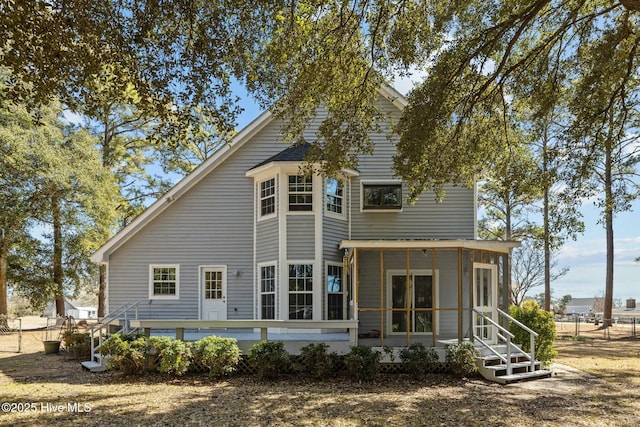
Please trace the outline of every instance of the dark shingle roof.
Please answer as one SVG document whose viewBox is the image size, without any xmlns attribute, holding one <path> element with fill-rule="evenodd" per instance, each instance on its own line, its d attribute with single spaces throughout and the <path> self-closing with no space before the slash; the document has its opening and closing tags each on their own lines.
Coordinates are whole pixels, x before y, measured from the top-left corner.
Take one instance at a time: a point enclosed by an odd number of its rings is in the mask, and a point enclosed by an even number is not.
<svg viewBox="0 0 640 427">
<path fill-rule="evenodd" d="M 269 163 L 274 162 L 281 162 L 304 161 L 307 154 L 311 146 L 311 143 L 306 143 L 302 144 L 296 145 L 291 146 L 284 150 L 255 165 L 252 169 L 254 169 Z"/>
</svg>

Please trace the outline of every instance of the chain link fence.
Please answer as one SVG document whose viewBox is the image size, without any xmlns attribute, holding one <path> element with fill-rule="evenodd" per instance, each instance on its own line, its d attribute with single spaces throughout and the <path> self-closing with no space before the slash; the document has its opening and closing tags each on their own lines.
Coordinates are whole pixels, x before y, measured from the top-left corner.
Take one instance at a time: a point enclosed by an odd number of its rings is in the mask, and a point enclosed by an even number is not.
<svg viewBox="0 0 640 427">
<path fill-rule="evenodd" d="M 20 353 L 22 350 L 22 319 L 18 318 L 9 318 L 2 315 L 0 318 L 0 352 L 15 352 Z"/>
</svg>

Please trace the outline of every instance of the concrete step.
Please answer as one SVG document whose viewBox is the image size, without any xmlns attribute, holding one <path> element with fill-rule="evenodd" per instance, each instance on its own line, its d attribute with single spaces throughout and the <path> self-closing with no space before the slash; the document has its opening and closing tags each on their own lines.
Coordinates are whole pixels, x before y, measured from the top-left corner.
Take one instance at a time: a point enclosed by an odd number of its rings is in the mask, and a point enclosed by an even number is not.
<svg viewBox="0 0 640 427">
<path fill-rule="evenodd" d="M 80 364 L 86 369 L 87 369 L 91 372 L 102 372 L 106 371 L 106 367 L 100 363 L 95 361 L 85 361 Z"/>
<path fill-rule="evenodd" d="M 533 372 L 529 372 L 515 373 L 511 375 L 507 375 L 495 377 L 490 380 L 502 384 L 507 384 L 522 381 L 532 380 L 537 379 L 548 378 L 552 376 L 552 371 L 540 369 Z"/>
</svg>

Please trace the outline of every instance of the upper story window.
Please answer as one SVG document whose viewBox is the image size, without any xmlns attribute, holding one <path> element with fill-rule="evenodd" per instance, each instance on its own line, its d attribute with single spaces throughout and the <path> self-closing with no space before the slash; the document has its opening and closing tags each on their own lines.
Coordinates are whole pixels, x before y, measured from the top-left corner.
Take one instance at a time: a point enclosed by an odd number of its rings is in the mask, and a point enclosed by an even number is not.
<svg viewBox="0 0 640 427">
<path fill-rule="evenodd" d="M 308 176 L 291 175 L 288 182 L 289 200 L 289 211 L 313 211 L 313 192 L 312 177 Z"/>
<path fill-rule="evenodd" d="M 377 184 L 367 184 L 363 183 L 363 210 L 398 210 L 402 209 L 402 187 L 401 183 Z"/>
<path fill-rule="evenodd" d="M 173 299 L 177 299 L 179 296 L 179 267 L 176 265 L 150 265 L 150 275 L 149 298 L 152 299 L 158 298 Z"/>
<path fill-rule="evenodd" d="M 260 216 L 266 216 L 275 213 L 275 177 L 267 180 L 260 183 Z"/>
<path fill-rule="evenodd" d="M 326 211 L 339 214 L 343 214 L 343 202 L 344 198 L 343 193 L 343 187 L 342 182 L 336 179 L 332 178 L 327 178 L 326 183 Z"/>
</svg>

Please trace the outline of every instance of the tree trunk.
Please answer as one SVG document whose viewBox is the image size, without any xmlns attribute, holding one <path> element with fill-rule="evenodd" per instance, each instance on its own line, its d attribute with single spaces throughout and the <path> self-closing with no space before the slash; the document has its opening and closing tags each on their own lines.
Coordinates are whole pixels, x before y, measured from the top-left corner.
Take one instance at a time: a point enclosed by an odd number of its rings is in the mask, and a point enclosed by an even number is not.
<svg viewBox="0 0 640 427">
<path fill-rule="evenodd" d="M 551 307 L 550 266 L 551 260 L 550 240 L 549 219 L 549 181 L 548 177 L 547 136 L 546 131 L 547 127 L 545 127 L 545 134 L 543 138 L 543 211 L 544 257 L 544 310 L 551 312 Z"/>
<path fill-rule="evenodd" d="M 7 240 L 4 235 L 4 230 L 2 230 L 2 236 L 0 236 L 0 316 L 8 316 L 7 288 L 8 246 Z M 0 318 L 0 322 L 2 321 Z"/>
<path fill-rule="evenodd" d="M 53 246 L 53 281 L 56 287 L 55 295 L 56 311 L 56 315 L 64 317 L 65 313 L 63 287 L 63 271 L 62 260 L 63 252 L 62 231 L 62 227 L 60 207 L 60 201 L 56 195 L 52 195 L 52 200 L 53 234 L 54 239 Z"/>
<path fill-rule="evenodd" d="M 106 316 L 106 267 L 104 264 L 100 264 L 99 269 L 99 277 L 98 300 L 98 310 L 97 314 L 99 318 Z"/>
<path fill-rule="evenodd" d="M 605 174 L 604 179 L 605 201 L 605 217 L 606 239 L 606 267 L 605 290 L 604 311 L 603 316 L 604 318 L 603 323 L 604 327 L 611 326 L 613 302 L 613 285 L 614 263 L 614 244 L 613 221 L 613 212 L 614 206 L 613 191 L 612 187 L 613 183 L 612 178 L 612 154 L 613 148 L 610 138 L 605 145 Z"/>
</svg>

